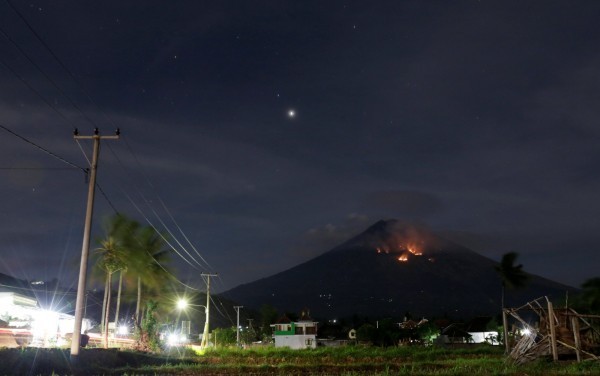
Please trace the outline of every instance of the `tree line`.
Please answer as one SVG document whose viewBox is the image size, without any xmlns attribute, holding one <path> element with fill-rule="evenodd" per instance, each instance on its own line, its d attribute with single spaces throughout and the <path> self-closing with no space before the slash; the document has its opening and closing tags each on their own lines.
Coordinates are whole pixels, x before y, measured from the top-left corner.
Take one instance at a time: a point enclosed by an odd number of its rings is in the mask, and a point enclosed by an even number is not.
<svg viewBox="0 0 600 376">
<path fill-rule="evenodd" d="M 93 252 L 91 256 L 93 264 L 91 277 L 93 282 L 104 282 L 104 295 L 100 326 L 103 334 L 104 348 L 108 347 L 108 323 L 114 321 L 117 326 L 120 319 L 120 310 L 123 290 L 127 289 L 136 292 L 136 307 L 133 319 L 137 332 L 143 331 L 142 322 L 144 307 L 149 303 L 149 307 L 154 310 L 156 306 L 152 299 L 158 299 L 164 286 L 174 279 L 167 268 L 171 251 L 166 247 L 166 237 L 150 226 L 144 226 L 120 213 L 108 218 L 104 225 L 104 235 L 96 239 L 98 246 Z M 110 318 L 113 280 L 116 276 L 118 283 L 115 314 L 113 318 Z"/>
</svg>

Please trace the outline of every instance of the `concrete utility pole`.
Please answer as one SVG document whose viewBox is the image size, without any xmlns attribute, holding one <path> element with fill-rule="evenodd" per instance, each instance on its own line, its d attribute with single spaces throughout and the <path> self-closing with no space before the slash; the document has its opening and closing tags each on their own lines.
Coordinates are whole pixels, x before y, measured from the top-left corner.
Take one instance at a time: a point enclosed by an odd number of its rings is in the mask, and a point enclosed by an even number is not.
<svg viewBox="0 0 600 376">
<path fill-rule="evenodd" d="M 74 329 L 72 339 L 70 359 L 72 363 L 77 363 L 80 347 L 81 331 L 85 301 L 84 300 L 86 292 L 87 265 L 89 250 L 91 227 L 93 211 L 99 151 L 100 151 L 100 139 L 119 139 L 120 131 L 116 129 L 116 135 L 112 136 L 100 136 L 97 128 L 95 128 L 93 136 L 80 136 L 76 128 L 74 132 L 74 139 L 93 139 L 93 153 L 91 165 L 91 171 L 88 190 L 88 195 L 82 248 L 75 312 Z"/>
<path fill-rule="evenodd" d="M 210 298 L 210 277 L 215 277 L 219 274 L 214 274 L 202 273 L 201 276 L 203 277 L 207 277 L 207 287 L 206 294 L 207 298 L 205 310 L 206 317 L 202 340 L 200 346 L 202 350 L 206 349 L 208 345 L 209 326 Z"/>
<path fill-rule="evenodd" d="M 237 314 L 237 318 L 236 335 L 236 344 L 239 349 L 240 346 L 240 331 L 239 316 L 239 312 L 240 308 L 243 308 L 243 306 L 234 306 L 235 311 L 236 309 Z"/>
</svg>

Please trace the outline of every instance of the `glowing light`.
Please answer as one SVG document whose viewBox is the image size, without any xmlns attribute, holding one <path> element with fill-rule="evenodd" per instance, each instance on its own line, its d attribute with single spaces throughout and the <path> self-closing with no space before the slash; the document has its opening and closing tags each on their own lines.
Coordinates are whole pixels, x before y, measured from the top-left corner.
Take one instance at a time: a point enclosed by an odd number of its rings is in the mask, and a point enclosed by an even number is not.
<svg viewBox="0 0 600 376">
<path fill-rule="evenodd" d="M 168 345 L 171 346 L 176 346 L 179 342 L 180 337 L 179 335 L 175 333 L 171 333 L 168 337 Z"/>
<path fill-rule="evenodd" d="M 294 118 L 296 115 L 296 113 L 294 109 L 290 109 L 289 111 L 288 109 L 288 117 L 290 118 Z"/>
<path fill-rule="evenodd" d="M 407 262 L 408 260 L 408 255 L 405 253 L 398 257 L 398 261 L 403 262 Z"/>
<path fill-rule="evenodd" d="M 129 328 L 126 326 L 124 325 L 122 325 L 118 327 L 117 333 L 120 335 L 128 335 L 129 333 Z"/>
<path fill-rule="evenodd" d="M 526 328 L 522 330 L 522 334 L 526 336 L 530 335 L 531 334 L 531 330 L 527 328 Z"/>
<path fill-rule="evenodd" d="M 177 303 L 177 308 L 181 310 L 185 309 L 188 305 L 187 301 L 183 299 L 179 299 Z"/>
<path fill-rule="evenodd" d="M 34 337 L 44 338 L 48 336 L 56 336 L 58 329 L 58 322 L 59 320 L 58 313 L 51 311 L 43 310 L 38 312 L 33 321 L 31 325 L 31 329 L 33 333 Z"/>
</svg>

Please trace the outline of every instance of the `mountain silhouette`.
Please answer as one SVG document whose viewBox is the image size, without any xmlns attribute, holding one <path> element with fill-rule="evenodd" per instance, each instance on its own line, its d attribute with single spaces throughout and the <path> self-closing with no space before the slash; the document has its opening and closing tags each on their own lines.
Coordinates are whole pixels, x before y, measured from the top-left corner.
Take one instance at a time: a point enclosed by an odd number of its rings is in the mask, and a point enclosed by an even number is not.
<svg viewBox="0 0 600 376">
<path fill-rule="evenodd" d="M 306 262 L 272 276 L 233 288 L 222 295 L 248 307 L 257 309 L 266 303 L 283 312 L 298 312 L 305 307 L 309 307 L 313 316 L 329 319 L 359 315 L 374 317 L 401 316 L 408 312 L 415 316 L 445 316 L 459 318 L 467 318 L 479 315 L 494 315 L 500 313 L 501 301 L 501 280 L 494 268 L 498 263 L 465 247 L 442 238 L 423 226 L 396 220 L 383 220 L 374 224 L 362 233 L 327 252 Z M 521 305 L 532 299 L 545 295 L 559 299 L 577 289 L 531 274 L 527 285 L 524 289 L 507 291 L 507 306 Z"/>
</svg>

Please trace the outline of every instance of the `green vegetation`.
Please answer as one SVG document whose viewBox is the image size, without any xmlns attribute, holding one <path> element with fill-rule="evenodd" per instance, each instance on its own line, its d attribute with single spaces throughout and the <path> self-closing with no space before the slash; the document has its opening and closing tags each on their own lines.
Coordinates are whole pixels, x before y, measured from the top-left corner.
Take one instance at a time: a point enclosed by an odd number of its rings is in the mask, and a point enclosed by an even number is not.
<svg viewBox="0 0 600 376">
<path fill-rule="evenodd" d="M 136 352 L 98 349 L 84 349 L 80 355 L 81 363 L 78 368 L 70 368 L 68 350 L 8 349 L 0 350 L 0 374 L 86 374 L 128 375 L 137 374 L 163 374 L 180 375 L 197 374 L 220 375 L 242 375 L 246 374 L 261 375 L 403 375 L 407 374 L 438 375 L 486 374 L 505 375 L 571 375 L 600 374 L 600 362 L 587 362 L 583 363 L 565 362 L 553 363 L 545 359 L 521 367 L 506 361 L 502 353 L 502 348 L 491 346 L 471 346 L 460 349 L 450 349 L 435 347 L 377 347 L 347 346 L 334 348 L 321 347 L 313 350 L 293 350 L 268 347 L 243 350 L 234 348 L 210 350 L 201 357 L 184 348 L 172 348 L 167 352 L 157 355 Z"/>
<path fill-rule="evenodd" d="M 165 237 L 151 227 L 145 227 L 121 214 L 116 214 L 108 219 L 105 224 L 105 236 L 95 240 L 100 246 L 93 251 L 92 281 L 98 282 L 104 279 L 104 297 L 101 318 L 101 327 L 104 337 L 104 347 L 108 347 L 108 322 L 119 322 L 119 316 L 122 290 L 137 291 L 135 322 L 137 331 L 141 330 L 142 319 L 148 319 L 148 315 L 143 313 L 141 307 L 150 304 L 154 307 L 153 315 L 159 315 L 155 302 L 167 295 L 161 292 L 172 278 L 165 267 L 169 257 L 169 251 L 165 249 Z M 111 293 L 113 289 L 113 274 L 119 272 L 118 289 L 115 317 L 110 317 L 111 307 Z M 150 342 L 138 344 L 140 348 L 146 349 Z M 138 338 L 147 338 L 147 333 L 138 333 Z"/>
<path fill-rule="evenodd" d="M 153 301 L 148 301 L 144 317 L 138 327 L 137 325 L 135 334 L 136 340 L 135 348 L 138 350 L 150 352 L 158 352 L 161 348 L 158 331 L 158 325 L 155 313 L 158 305 L 159 304 Z"/>
</svg>

